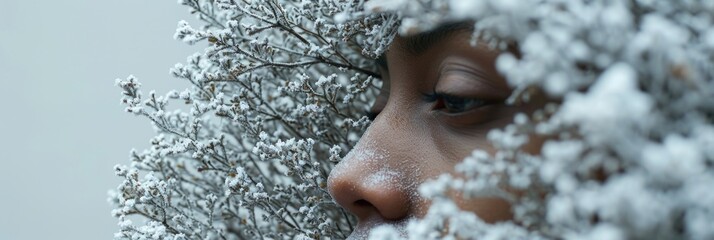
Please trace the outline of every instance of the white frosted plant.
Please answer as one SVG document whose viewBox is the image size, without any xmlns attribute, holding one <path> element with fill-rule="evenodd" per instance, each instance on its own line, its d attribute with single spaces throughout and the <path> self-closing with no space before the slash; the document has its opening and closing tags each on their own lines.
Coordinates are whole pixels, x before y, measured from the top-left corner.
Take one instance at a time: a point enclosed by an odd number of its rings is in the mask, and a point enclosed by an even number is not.
<svg viewBox="0 0 714 240">
<path fill-rule="evenodd" d="M 477 149 L 458 166 L 461 177 L 446 175 L 422 185 L 419 192 L 433 202 L 424 219 L 411 219 L 404 229 L 376 228 L 371 236 L 378 239 L 713 239 L 714 231 L 714 2 L 690 0 L 438 0 L 304 1 L 252 0 L 180 0 L 205 24 L 198 29 L 180 21 L 175 37 L 185 42 L 207 44 L 206 52 L 190 56 L 185 64 L 178 64 L 170 72 L 193 86 L 187 90 L 143 96 L 133 75 L 116 83 L 123 89 L 126 111 L 148 118 L 158 131 L 148 150 L 131 152 L 131 164 L 116 166 L 116 174 L 125 181 L 109 195 L 119 222 L 118 239 L 343 239 L 357 222 L 333 202 L 326 190 L 326 179 L 333 166 L 357 141 L 370 122 L 364 115 L 381 83 L 373 60 L 386 50 L 396 34 L 415 34 L 451 21 L 474 21 L 473 42 L 503 50 L 496 65 L 514 91 L 507 103 L 527 102 L 536 91 L 545 93 L 554 101 L 532 114 L 518 114 L 511 125 L 490 131 L 489 138 L 498 150 L 494 155 Z M 492 224 L 486 223 L 470 212 L 461 211 L 445 193 L 451 190 L 463 191 L 465 197 L 498 196 L 511 202 L 514 220 Z M 546 139 L 538 155 L 518 150 L 532 139 Z M 183 111 L 168 109 L 168 103 L 186 105 Z"/>
<path fill-rule="evenodd" d="M 350 16 L 363 15 L 361 4 L 351 1 L 233 1 L 186 0 L 178 2 L 188 7 L 204 25 L 195 29 L 185 21 L 180 21 L 174 38 L 190 44 L 199 43 L 208 45 L 204 52 L 189 56 L 185 64 L 177 64 L 171 71 L 172 76 L 190 82 L 191 88 L 162 95 L 152 92 L 143 96 L 138 80 L 132 76 L 116 81 L 124 94 L 122 101 L 128 112 L 148 118 L 158 133 L 151 141 L 151 147 L 143 151 L 131 151 L 131 164 L 116 166 L 116 174 L 125 180 L 110 195 L 109 201 L 115 206 L 113 213 L 120 221 L 117 239 L 297 239 L 346 238 L 357 222 L 333 202 L 326 189 L 326 179 L 332 168 L 357 140 L 370 121 L 364 115 L 380 84 L 373 58 L 388 45 L 395 30 L 379 26 L 398 18 L 388 15 Z M 169 103 L 186 106 L 169 109 Z"/>
</svg>

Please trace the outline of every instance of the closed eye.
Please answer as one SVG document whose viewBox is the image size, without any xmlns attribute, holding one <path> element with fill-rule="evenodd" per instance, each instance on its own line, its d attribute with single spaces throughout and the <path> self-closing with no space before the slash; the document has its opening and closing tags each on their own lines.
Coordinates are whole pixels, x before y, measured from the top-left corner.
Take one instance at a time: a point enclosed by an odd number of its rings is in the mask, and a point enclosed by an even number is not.
<svg viewBox="0 0 714 240">
<path fill-rule="evenodd" d="M 461 97 L 456 96 L 442 93 L 435 93 L 430 95 L 426 95 L 425 98 L 430 102 L 436 102 L 432 108 L 434 110 L 442 111 L 446 113 L 455 114 L 466 112 L 475 109 L 491 104 L 491 102 L 482 99 Z"/>
</svg>

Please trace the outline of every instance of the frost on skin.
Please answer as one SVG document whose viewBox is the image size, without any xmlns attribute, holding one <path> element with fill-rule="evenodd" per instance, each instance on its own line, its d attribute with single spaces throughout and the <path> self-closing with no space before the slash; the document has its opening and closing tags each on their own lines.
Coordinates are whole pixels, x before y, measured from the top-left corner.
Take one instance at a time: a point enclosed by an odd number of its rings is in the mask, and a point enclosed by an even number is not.
<svg viewBox="0 0 714 240">
<path fill-rule="evenodd" d="M 334 204 L 326 189 L 328 173 L 355 144 L 370 122 L 364 115 L 381 84 L 373 59 L 385 52 L 395 35 L 420 33 L 448 21 L 474 21 L 473 39 L 503 51 L 495 65 L 515 91 L 507 103 L 516 104 L 530 100 L 539 89 L 554 101 L 536 112 L 517 115 L 512 125 L 491 131 L 488 138 L 498 150 L 494 155 L 478 149 L 456 167 L 460 176 L 443 176 L 413 188 L 414 198 L 429 198 L 432 204 L 423 219 L 409 219 L 392 226 L 383 226 L 354 236 L 388 239 L 714 239 L 714 119 L 714 22 L 712 1 L 664 1 L 506 0 L 312 1 L 280 1 L 180 0 L 203 24 L 193 27 L 180 20 L 174 37 L 189 44 L 206 44 L 205 52 L 192 55 L 169 71 L 173 76 L 191 83 L 189 90 L 142 94 L 137 77 L 116 80 L 124 95 L 121 101 L 127 112 L 149 119 L 157 133 L 148 149 L 130 152 L 130 163 L 116 165 L 114 172 L 123 182 L 108 195 L 118 222 L 117 239 L 344 239 L 354 227 L 356 221 Z M 465 197 L 496 196 L 510 201 L 514 220 L 488 224 L 472 213 L 461 211 L 446 192 L 461 191 Z M 378 162 L 340 163 L 334 174 L 352 164 L 371 164 L 373 171 L 364 181 L 377 184 L 409 178 L 380 168 Z M 389 150 L 371 146 L 351 154 L 375 154 L 370 161 L 376 161 Z M 519 150 L 534 139 L 545 139 L 538 153 Z M 188 110 L 172 110 L 168 104 L 184 104 Z"/>
</svg>

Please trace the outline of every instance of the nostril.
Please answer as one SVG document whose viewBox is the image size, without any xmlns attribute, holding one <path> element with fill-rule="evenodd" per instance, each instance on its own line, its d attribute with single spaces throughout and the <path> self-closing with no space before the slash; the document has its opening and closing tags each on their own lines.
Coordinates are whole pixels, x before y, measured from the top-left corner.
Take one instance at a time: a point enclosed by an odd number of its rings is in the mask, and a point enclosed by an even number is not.
<svg viewBox="0 0 714 240">
<path fill-rule="evenodd" d="M 356 215 L 360 220 L 361 221 L 375 214 L 380 216 L 379 210 L 377 207 L 368 201 L 363 199 L 359 199 L 361 200 L 354 201 L 349 209 L 352 213 Z"/>
<path fill-rule="evenodd" d="M 353 150 L 333 169 L 328 178 L 328 191 L 336 203 L 357 217 L 361 222 L 370 219 L 380 219 L 380 221 L 405 219 L 410 213 L 412 204 L 409 193 L 413 190 L 409 186 L 410 181 L 406 181 L 402 169 L 391 165 L 391 161 L 385 151 L 377 148 L 360 147 L 364 140 L 369 138 L 369 130 Z"/>
<path fill-rule="evenodd" d="M 375 207 L 372 204 L 365 200 L 358 200 L 354 202 L 355 207 Z"/>
<path fill-rule="evenodd" d="M 355 215 L 361 221 L 377 218 L 390 221 L 403 219 L 409 215 L 412 204 L 411 200 L 407 194 L 407 188 L 396 186 L 402 182 L 398 181 L 383 182 L 385 184 L 368 184 L 364 181 L 365 177 L 358 175 L 345 174 L 332 177 L 329 182 L 329 190 L 336 203 L 343 207 L 349 212 Z"/>
</svg>

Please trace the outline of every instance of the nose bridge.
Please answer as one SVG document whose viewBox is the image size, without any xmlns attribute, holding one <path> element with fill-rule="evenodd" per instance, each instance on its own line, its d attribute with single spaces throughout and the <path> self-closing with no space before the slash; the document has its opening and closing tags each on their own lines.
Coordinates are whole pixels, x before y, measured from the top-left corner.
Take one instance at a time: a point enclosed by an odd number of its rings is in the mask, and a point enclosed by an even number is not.
<svg viewBox="0 0 714 240">
<path fill-rule="evenodd" d="M 416 189 L 421 178 L 418 156 L 418 143 L 409 129 L 409 124 L 401 120 L 399 125 L 395 125 L 395 118 L 380 116 L 368 129 L 354 148 L 332 171 L 328 180 L 328 189 L 335 200 L 343 207 L 357 216 L 361 220 L 378 217 L 384 220 L 399 220 L 409 216 L 419 201 Z"/>
<path fill-rule="evenodd" d="M 414 151 L 420 143 L 410 122 L 401 116 L 385 109 L 381 115 L 368 128 L 354 148 L 346 155 L 341 163 L 334 169 L 331 175 L 341 175 L 346 169 L 350 172 L 357 172 L 357 170 L 365 170 L 370 172 L 362 175 L 363 179 L 376 174 L 368 174 L 370 173 L 379 173 L 382 175 L 394 176 L 386 179 L 394 179 L 410 166 L 414 166 L 415 158 L 419 155 Z"/>
</svg>

